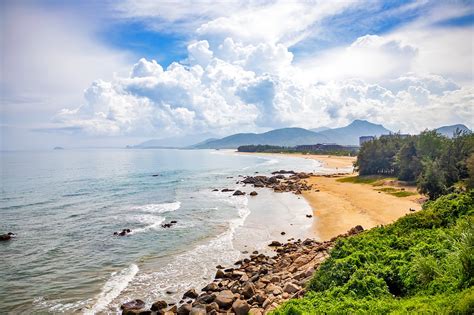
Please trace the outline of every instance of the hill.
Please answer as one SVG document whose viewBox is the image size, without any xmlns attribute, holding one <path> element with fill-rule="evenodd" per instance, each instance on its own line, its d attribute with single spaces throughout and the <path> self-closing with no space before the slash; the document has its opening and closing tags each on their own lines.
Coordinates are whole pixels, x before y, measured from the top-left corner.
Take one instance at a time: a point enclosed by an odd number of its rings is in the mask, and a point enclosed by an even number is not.
<svg viewBox="0 0 474 315">
<path fill-rule="evenodd" d="M 347 126 L 339 128 L 324 130 L 318 133 L 329 139 L 329 142 L 336 143 L 342 145 L 359 145 L 359 136 L 378 136 L 392 133 L 391 131 L 379 124 L 374 124 L 370 122 L 363 120 L 355 120 Z"/>
<path fill-rule="evenodd" d="M 254 133 L 242 133 L 236 134 L 220 139 L 194 145 L 190 148 L 205 149 L 211 148 L 212 149 L 235 148 L 244 145 L 255 145 L 264 144 L 268 145 L 289 146 L 312 143 L 326 143 L 329 141 L 326 137 L 314 132 L 301 128 L 284 128 L 282 129 L 278 129 L 263 133 L 258 134 Z"/>
<path fill-rule="evenodd" d="M 456 125 L 443 126 L 436 129 L 435 129 L 438 133 L 443 135 L 447 137 L 452 137 L 457 130 L 459 130 L 462 132 L 466 132 L 471 133 L 472 131 L 463 124 L 454 124 Z"/>
<path fill-rule="evenodd" d="M 333 129 L 324 128 L 317 128 L 318 132 L 300 128 L 288 128 L 278 129 L 263 133 L 258 134 L 254 133 L 242 133 L 236 134 L 220 139 L 197 144 L 189 148 L 206 149 L 236 148 L 243 145 L 263 145 L 286 146 L 291 146 L 312 144 L 325 143 L 332 143 L 342 145 L 358 145 L 360 136 L 368 135 L 377 136 L 384 134 L 388 134 L 392 132 L 381 125 L 375 124 L 362 120 L 356 120 L 347 126 Z"/>
</svg>

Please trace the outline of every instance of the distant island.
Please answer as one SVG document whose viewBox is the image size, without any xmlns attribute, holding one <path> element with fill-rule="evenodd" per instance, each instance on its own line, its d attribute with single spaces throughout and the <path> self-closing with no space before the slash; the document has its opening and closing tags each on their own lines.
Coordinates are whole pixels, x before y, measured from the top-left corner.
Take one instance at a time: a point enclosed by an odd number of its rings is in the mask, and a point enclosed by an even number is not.
<svg viewBox="0 0 474 315">
<path fill-rule="evenodd" d="M 57 146 L 52 149 L 54 150 L 64 150 L 64 147 L 58 146 Z"/>
</svg>

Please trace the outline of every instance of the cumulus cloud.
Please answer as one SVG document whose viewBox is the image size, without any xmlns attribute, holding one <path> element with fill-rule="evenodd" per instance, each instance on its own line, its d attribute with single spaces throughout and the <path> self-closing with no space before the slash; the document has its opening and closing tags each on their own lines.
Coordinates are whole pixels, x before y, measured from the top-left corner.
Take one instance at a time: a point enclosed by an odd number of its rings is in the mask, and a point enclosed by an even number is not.
<svg viewBox="0 0 474 315">
<path fill-rule="evenodd" d="M 445 123 L 465 122 L 467 117 L 472 117 L 472 88 L 459 86 L 451 80 L 438 75 L 422 75 L 408 72 L 374 83 L 360 78 L 319 81 L 305 81 L 303 72 L 292 64 L 292 55 L 283 44 L 262 43 L 258 45 L 238 43 L 228 38 L 213 52 L 206 41 L 193 42 L 188 47 L 187 64 L 173 63 L 165 70 L 154 60 L 141 59 L 133 66 L 129 77 L 118 77 L 109 82 L 96 81 L 85 91 L 85 104 L 75 110 L 64 110 L 56 116 L 55 120 L 70 126 L 78 126 L 90 134 L 169 136 L 205 131 L 224 134 L 241 130 L 254 130 L 285 126 L 314 127 L 320 125 L 341 125 L 359 117 L 382 123 L 393 129 L 413 132 L 438 125 L 441 116 Z M 416 55 L 417 48 L 375 36 L 363 36 L 353 43 L 346 49 L 371 49 L 395 55 Z"/>
<path fill-rule="evenodd" d="M 338 126 L 348 123 L 355 119 L 367 119 L 404 132 L 417 132 L 444 124 L 457 123 L 472 124 L 474 92 L 472 84 L 472 31 L 464 28 L 444 28 L 416 22 L 383 35 L 366 34 L 355 39 L 347 45 L 321 51 L 301 60 L 296 60 L 291 50 L 292 44 L 318 32 L 318 22 L 355 5 L 349 1 L 306 3 L 293 3 L 278 1 L 232 4 L 214 6 L 197 4 L 192 10 L 188 5 L 139 2 L 122 2 L 122 14 L 149 19 L 152 27 L 163 31 L 163 22 L 173 21 L 182 27 L 188 27 L 194 38 L 187 46 L 187 59 L 170 64 L 166 69 L 154 60 L 140 59 L 131 69 L 128 76 L 117 76 L 110 81 L 97 80 L 85 91 L 84 104 L 76 109 L 65 109 L 56 115 L 55 121 L 65 126 L 79 128 L 90 135 L 139 135 L 159 138 L 205 132 L 223 135 L 244 131 L 258 131 L 287 126 L 296 126 L 310 128 L 327 125 Z M 430 21 L 440 21 L 438 15 L 432 13 Z M 180 23 L 186 20 L 198 21 L 198 24 Z M 460 13 L 448 10 L 451 17 Z"/>
</svg>

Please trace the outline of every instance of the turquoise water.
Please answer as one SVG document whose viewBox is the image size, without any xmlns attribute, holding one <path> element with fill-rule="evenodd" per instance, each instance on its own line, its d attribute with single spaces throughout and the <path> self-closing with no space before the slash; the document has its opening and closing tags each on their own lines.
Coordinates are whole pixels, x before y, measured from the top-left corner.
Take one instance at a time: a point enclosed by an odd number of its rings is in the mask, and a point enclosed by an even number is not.
<svg viewBox="0 0 474 315">
<path fill-rule="evenodd" d="M 120 303 L 130 298 L 142 297 L 148 302 L 167 294 L 177 298 L 186 287 L 206 281 L 217 263 L 230 263 L 241 254 L 232 247 L 233 230 L 244 223 L 250 211 L 247 197 L 231 197 L 230 193 L 212 192 L 213 188 L 236 188 L 239 174 L 249 175 L 257 171 L 264 173 L 283 168 L 306 171 L 318 168 L 317 162 L 307 160 L 240 155 L 222 151 L 192 150 L 161 150 L 93 149 L 87 150 L 66 150 L 27 152 L 1 152 L 0 233 L 13 232 L 18 235 L 14 241 L 0 243 L 1 256 L 0 281 L 0 307 L 3 311 L 69 313 L 75 311 L 87 313 L 114 313 Z M 115 237 L 112 233 L 128 227 L 134 232 L 129 237 Z M 161 223 L 177 220 L 177 225 L 170 229 L 161 228 Z"/>
</svg>

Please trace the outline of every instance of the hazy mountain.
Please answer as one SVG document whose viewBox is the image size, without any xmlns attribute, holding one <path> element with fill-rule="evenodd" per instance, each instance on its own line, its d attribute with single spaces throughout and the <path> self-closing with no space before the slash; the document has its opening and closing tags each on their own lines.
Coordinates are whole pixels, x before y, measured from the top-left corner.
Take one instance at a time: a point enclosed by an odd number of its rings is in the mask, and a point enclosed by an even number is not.
<svg viewBox="0 0 474 315">
<path fill-rule="evenodd" d="M 180 148 L 192 145 L 193 144 L 214 140 L 217 138 L 212 134 L 207 133 L 203 134 L 191 135 L 186 136 L 174 137 L 158 139 L 152 139 L 141 143 L 136 145 L 128 146 L 130 148 Z"/>
<path fill-rule="evenodd" d="M 459 130 L 463 132 L 472 132 L 471 130 L 464 125 L 462 124 L 454 124 L 456 125 L 444 126 L 440 127 L 436 129 L 435 129 L 438 133 L 443 135 L 447 137 L 452 137 L 457 130 Z"/>
<path fill-rule="evenodd" d="M 321 127 L 319 127 L 311 129 L 310 130 L 315 132 L 319 132 L 331 129 L 331 128 L 323 126 Z"/>
<path fill-rule="evenodd" d="M 217 140 L 208 141 L 191 146 L 191 148 L 196 148 L 200 149 L 209 148 L 217 149 L 226 148 L 236 148 L 242 145 L 256 145 L 260 144 L 284 146 L 292 146 L 304 144 L 333 143 L 348 145 L 358 145 L 360 136 L 379 136 L 383 134 L 389 134 L 390 130 L 386 129 L 381 125 L 373 124 L 363 120 L 356 120 L 346 127 L 331 129 L 323 127 L 315 130 L 322 130 L 317 132 L 301 128 L 288 128 L 278 129 L 259 134 L 253 133 L 244 133 L 236 134 Z"/>
<path fill-rule="evenodd" d="M 359 136 L 378 136 L 391 133 L 392 132 L 379 124 L 374 124 L 370 122 L 363 120 L 355 120 L 347 126 L 339 128 L 325 130 L 318 133 L 325 136 L 330 143 L 336 143 L 342 145 L 359 145 Z"/>
<path fill-rule="evenodd" d="M 278 129 L 263 133 L 258 134 L 254 133 L 245 133 L 235 134 L 224 138 L 203 143 L 192 146 L 194 148 L 202 149 L 207 148 L 219 149 L 224 148 L 236 148 L 242 145 L 256 145 L 261 144 L 285 146 L 293 146 L 302 144 L 321 143 L 329 142 L 327 138 L 315 132 L 300 128 L 284 128 L 282 129 Z"/>
</svg>

